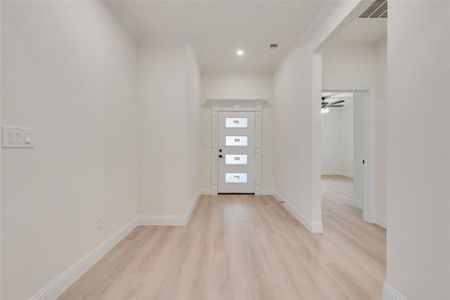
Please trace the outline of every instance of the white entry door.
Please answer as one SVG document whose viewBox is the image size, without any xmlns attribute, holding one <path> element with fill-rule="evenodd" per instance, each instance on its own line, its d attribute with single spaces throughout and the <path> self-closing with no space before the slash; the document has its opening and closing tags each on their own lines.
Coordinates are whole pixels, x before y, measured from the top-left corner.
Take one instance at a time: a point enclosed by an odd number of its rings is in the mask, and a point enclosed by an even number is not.
<svg viewBox="0 0 450 300">
<path fill-rule="evenodd" d="M 218 137 L 218 150 L 217 154 L 218 166 L 218 193 L 255 193 L 255 112 L 219 112 Z"/>
</svg>

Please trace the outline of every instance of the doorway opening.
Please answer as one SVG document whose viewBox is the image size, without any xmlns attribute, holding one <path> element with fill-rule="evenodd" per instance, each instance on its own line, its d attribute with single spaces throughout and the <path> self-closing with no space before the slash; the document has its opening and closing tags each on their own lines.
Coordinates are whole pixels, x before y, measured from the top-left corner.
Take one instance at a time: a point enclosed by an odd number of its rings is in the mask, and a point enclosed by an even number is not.
<svg viewBox="0 0 450 300">
<path fill-rule="evenodd" d="M 361 4 L 340 24 L 340 28 L 331 34 L 326 39 L 316 50 L 317 56 L 315 66 L 318 84 L 314 99 L 318 108 L 315 121 L 317 137 L 321 135 L 320 125 L 322 116 L 319 111 L 322 91 L 334 94 L 352 92 L 354 96 L 353 105 L 355 105 L 357 95 L 364 95 L 365 105 L 363 112 L 359 114 L 355 112 L 355 116 L 361 115 L 365 118 L 364 127 L 354 126 L 355 130 L 363 129 L 365 133 L 365 155 L 354 159 L 354 168 L 360 165 L 364 165 L 362 174 L 353 174 L 353 185 L 355 189 L 348 202 L 354 207 L 361 208 L 364 222 L 374 223 L 386 229 L 386 148 L 387 134 L 386 130 L 387 114 L 387 97 L 386 93 L 387 81 L 386 75 L 387 59 L 387 18 L 365 18 L 363 12 L 370 3 L 368 1 L 365 5 Z M 317 200 L 319 211 L 321 202 L 320 196 L 321 154 L 321 150 L 316 152 L 318 157 L 315 164 L 316 174 Z M 318 149 L 321 148 L 321 137 L 315 140 Z M 356 190 L 359 185 L 362 189 Z M 358 182 L 357 183 L 358 178 L 363 178 Z"/>
<path fill-rule="evenodd" d="M 321 100 L 321 185 L 324 213 L 328 207 L 348 207 L 345 210 L 362 219 L 367 206 L 367 171 L 366 166 L 367 156 L 367 134 L 368 130 L 367 109 L 368 91 L 323 91 Z"/>
<path fill-rule="evenodd" d="M 261 195 L 261 133 L 262 111 L 265 100 L 256 100 L 245 99 L 241 100 L 211 99 L 204 105 L 211 107 L 211 194 L 250 194 Z"/>
</svg>

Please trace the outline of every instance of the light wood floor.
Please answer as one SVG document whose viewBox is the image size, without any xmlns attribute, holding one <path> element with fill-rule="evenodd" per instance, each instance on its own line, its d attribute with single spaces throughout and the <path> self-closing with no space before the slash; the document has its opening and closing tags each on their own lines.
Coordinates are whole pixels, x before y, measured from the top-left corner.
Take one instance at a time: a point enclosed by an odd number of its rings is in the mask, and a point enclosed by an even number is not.
<svg viewBox="0 0 450 300">
<path fill-rule="evenodd" d="M 356 299 L 360 300 L 381 299 L 382 284 L 385 279 L 385 231 L 378 226 L 363 223 L 360 210 L 348 205 L 351 181 L 338 177 L 326 177 L 323 181 L 323 212 L 324 234 L 312 234 L 300 224 L 272 196 L 202 196 L 187 227 L 158 226 L 138 227 L 60 297 L 60 299 L 105 299 L 109 300 L 128 299 L 240 299 L 278 299 L 282 300 L 305 299 L 315 300 L 326 299 Z"/>
</svg>

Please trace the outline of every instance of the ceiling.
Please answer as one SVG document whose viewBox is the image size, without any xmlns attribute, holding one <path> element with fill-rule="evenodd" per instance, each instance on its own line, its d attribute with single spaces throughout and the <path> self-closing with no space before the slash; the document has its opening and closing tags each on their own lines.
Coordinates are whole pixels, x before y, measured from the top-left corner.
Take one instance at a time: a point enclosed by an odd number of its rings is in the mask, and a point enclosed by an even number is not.
<svg viewBox="0 0 450 300">
<path fill-rule="evenodd" d="M 177 39 L 189 39 L 195 47 L 200 66 L 203 71 L 230 69 L 245 69 L 263 71 L 270 71 L 274 70 L 282 58 L 293 44 L 298 41 L 327 1 L 323 0 L 309 1 L 289 1 L 285 0 L 261 1 L 236 1 L 214 0 L 194 1 L 190 0 L 178 1 L 143 1 L 132 0 L 128 1 L 109 1 L 111 6 L 121 19 L 134 29 L 141 38 L 148 39 L 167 37 Z M 246 52 L 241 58 L 236 55 L 236 49 L 242 49 Z M 268 47 L 272 43 L 279 44 L 278 48 L 272 49 Z"/>
<path fill-rule="evenodd" d="M 374 43 L 378 42 L 387 36 L 387 18 L 358 18 L 342 30 L 337 36 L 333 38 L 333 42 L 346 43 Z"/>
</svg>

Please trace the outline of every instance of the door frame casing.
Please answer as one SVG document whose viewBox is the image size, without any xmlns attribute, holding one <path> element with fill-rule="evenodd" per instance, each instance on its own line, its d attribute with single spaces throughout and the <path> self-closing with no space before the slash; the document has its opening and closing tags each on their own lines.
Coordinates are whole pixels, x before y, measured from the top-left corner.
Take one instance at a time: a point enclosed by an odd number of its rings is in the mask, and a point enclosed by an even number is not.
<svg viewBox="0 0 450 300">
<path fill-rule="evenodd" d="M 226 99 L 211 99 L 207 101 L 206 105 L 210 106 L 211 110 L 211 194 L 218 195 L 218 163 L 217 159 L 218 155 L 219 139 L 219 112 L 255 112 L 255 161 L 254 168 L 255 186 L 254 190 L 256 195 L 262 195 L 262 156 L 262 112 L 264 104 L 267 100 L 257 99 L 228 100 Z"/>
</svg>

